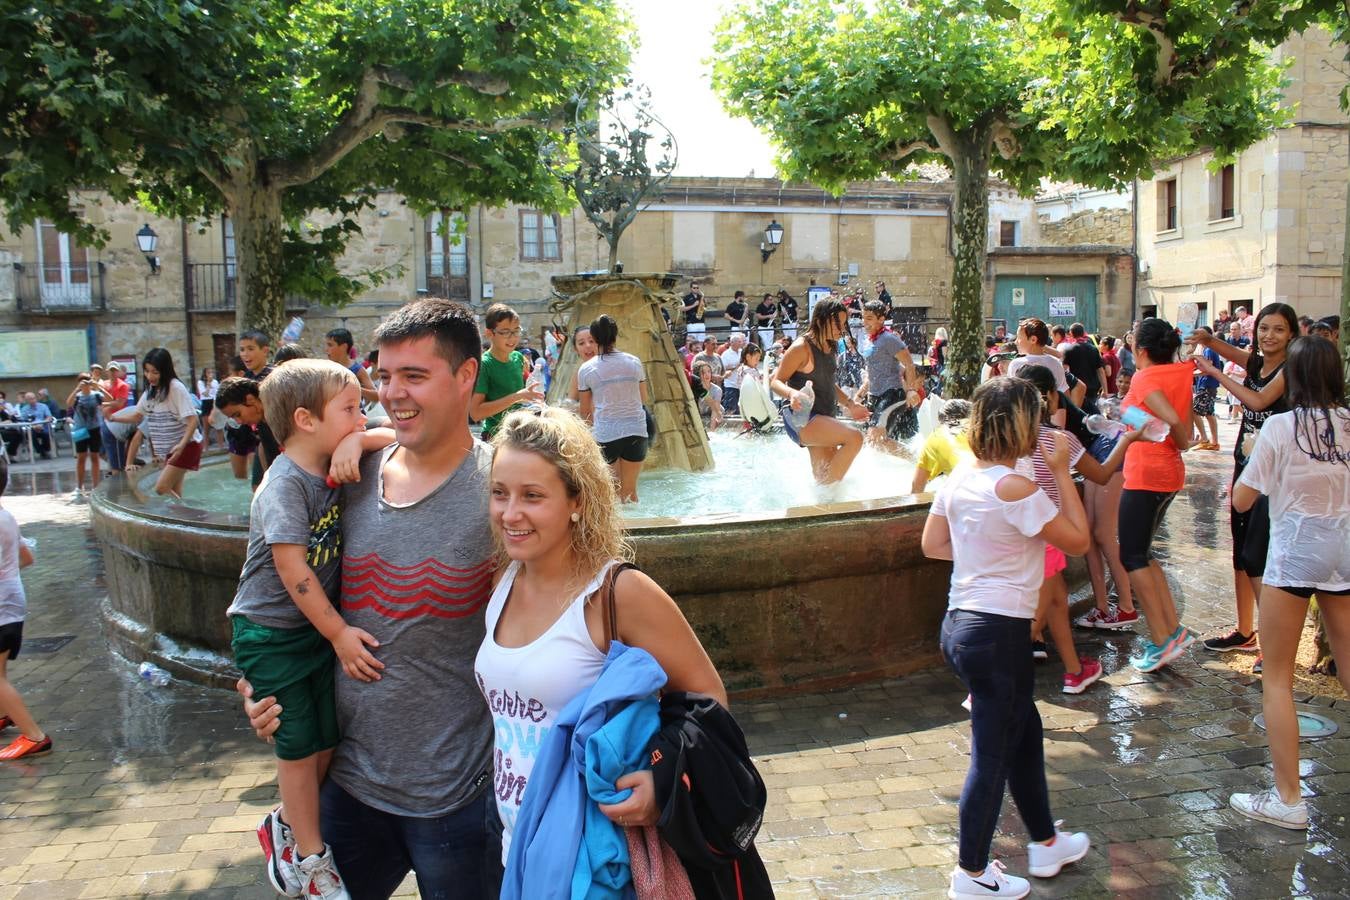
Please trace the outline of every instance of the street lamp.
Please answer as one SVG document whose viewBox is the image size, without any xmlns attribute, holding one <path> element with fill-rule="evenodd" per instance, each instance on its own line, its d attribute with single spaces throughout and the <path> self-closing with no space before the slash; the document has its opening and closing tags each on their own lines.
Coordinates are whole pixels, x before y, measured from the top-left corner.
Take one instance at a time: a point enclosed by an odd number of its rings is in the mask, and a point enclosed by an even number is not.
<svg viewBox="0 0 1350 900">
<path fill-rule="evenodd" d="M 762 262 L 766 262 L 769 258 L 778 248 L 781 243 L 784 231 L 783 226 L 775 220 L 771 220 L 764 233 L 765 241 L 760 246 L 762 257 Z"/>
<path fill-rule="evenodd" d="M 153 275 L 158 275 L 160 271 L 160 262 L 158 257 L 154 255 L 157 246 L 158 234 L 146 223 L 135 235 L 138 247 L 145 257 Z"/>
</svg>

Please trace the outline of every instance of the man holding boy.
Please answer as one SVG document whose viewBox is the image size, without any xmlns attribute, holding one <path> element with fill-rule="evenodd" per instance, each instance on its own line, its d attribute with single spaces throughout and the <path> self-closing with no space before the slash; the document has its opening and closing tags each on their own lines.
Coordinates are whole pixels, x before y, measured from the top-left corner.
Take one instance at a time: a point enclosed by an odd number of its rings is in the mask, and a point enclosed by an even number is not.
<svg viewBox="0 0 1350 900">
<path fill-rule="evenodd" d="M 500 825 L 491 793 L 492 722 L 473 677 L 473 661 L 484 635 L 483 610 L 490 594 L 494 555 L 488 519 L 489 448 L 473 439 L 467 416 L 478 378 L 480 338 L 471 313 L 458 303 L 428 299 L 405 306 L 377 330 L 381 401 L 391 418 L 399 443 L 362 459 L 359 482 L 344 485 L 342 496 L 342 616 L 348 624 L 372 634 L 380 643 L 373 653 L 385 666 L 377 680 L 365 684 L 343 677 L 335 685 L 341 738 L 320 797 L 322 831 L 353 897 L 389 897 L 411 868 L 425 897 L 496 898 L 500 880 Z M 246 705 L 253 727 L 266 737 L 284 715 L 269 697 Z"/>
</svg>

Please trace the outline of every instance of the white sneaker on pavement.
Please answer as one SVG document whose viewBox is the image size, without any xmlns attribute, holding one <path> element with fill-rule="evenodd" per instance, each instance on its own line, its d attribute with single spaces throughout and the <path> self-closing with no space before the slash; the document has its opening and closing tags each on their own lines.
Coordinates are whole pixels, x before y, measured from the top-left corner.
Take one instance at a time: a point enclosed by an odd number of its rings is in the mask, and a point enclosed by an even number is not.
<svg viewBox="0 0 1350 900">
<path fill-rule="evenodd" d="M 1055 821 L 1055 839 L 1052 844 L 1028 843 L 1028 870 L 1031 875 L 1040 878 L 1049 878 L 1059 874 L 1063 866 L 1081 860 L 1087 853 L 1090 847 L 1089 837 L 1083 833 L 1068 833 L 1058 830 L 1063 821 Z"/>
<path fill-rule="evenodd" d="M 300 860 L 297 865 L 301 880 L 304 885 L 303 897 L 315 900 L 350 900 L 350 896 L 337 871 L 330 848 L 326 844 L 323 853 L 319 855 L 311 855 Z"/>
<path fill-rule="evenodd" d="M 978 876 L 971 876 L 958 866 L 953 872 L 947 896 L 952 900 L 982 900 L 982 898 L 1011 898 L 1017 900 L 1026 896 L 1030 891 L 1030 883 L 1026 879 L 1006 874 L 1002 863 L 996 860 L 991 860 L 982 874 Z"/>
<path fill-rule="evenodd" d="M 1264 792 L 1252 794 L 1248 793 L 1235 793 L 1230 796 L 1230 806 L 1235 810 L 1251 818 L 1288 829 L 1301 830 L 1308 828 L 1308 812 L 1306 802 L 1301 799 L 1295 804 L 1290 805 L 1283 802 L 1276 789 L 1272 788 Z"/>
</svg>

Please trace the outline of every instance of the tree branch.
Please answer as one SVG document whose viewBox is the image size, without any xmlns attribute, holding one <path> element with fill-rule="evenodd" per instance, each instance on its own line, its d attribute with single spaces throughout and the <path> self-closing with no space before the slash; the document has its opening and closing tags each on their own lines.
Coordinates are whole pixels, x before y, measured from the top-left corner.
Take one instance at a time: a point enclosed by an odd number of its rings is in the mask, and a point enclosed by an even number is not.
<svg viewBox="0 0 1350 900">
<path fill-rule="evenodd" d="M 1197 77 L 1211 71 L 1232 45 L 1231 35 L 1239 32 L 1237 25 L 1250 14 L 1257 0 L 1240 0 L 1232 5 L 1224 23 L 1218 30 L 1214 39 L 1205 50 L 1183 63 L 1179 63 L 1175 43 L 1167 33 L 1167 4 L 1163 3 L 1159 10 L 1144 9 L 1136 0 L 1129 0 L 1124 10 L 1115 14 L 1118 20 L 1151 36 L 1157 46 L 1153 84 L 1158 87 L 1168 85 L 1187 77 Z"/>
<path fill-rule="evenodd" d="M 915 141 L 901 144 L 898 140 L 891 150 L 886 153 L 884 157 L 889 160 L 898 162 L 915 153 L 922 152 L 937 154 L 943 152 L 926 141 Z"/>
<path fill-rule="evenodd" d="M 456 85 L 468 87 L 476 92 L 492 96 L 501 96 L 509 93 L 510 85 L 504 77 L 473 71 L 460 71 L 454 75 L 436 82 L 432 86 L 434 90 Z M 377 66 L 371 70 L 374 76 L 380 83 L 406 91 L 414 91 L 424 86 L 407 75 L 387 67 Z"/>
</svg>

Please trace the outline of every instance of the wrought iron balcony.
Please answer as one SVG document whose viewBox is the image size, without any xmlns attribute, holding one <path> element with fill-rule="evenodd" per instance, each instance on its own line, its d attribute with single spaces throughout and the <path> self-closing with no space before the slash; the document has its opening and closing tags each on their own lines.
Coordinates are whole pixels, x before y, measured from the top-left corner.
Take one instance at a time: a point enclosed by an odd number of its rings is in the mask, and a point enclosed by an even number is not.
<svg viewBox="0 0 1350 900">
<path fill-rule="evenodd" d="M 75 266 L 67 265 L 43 266 L 15 262 L 13 266 L 18 310 L 22 312 L 45 314 L 85 314 L 105 311 L 107 307 L 105 265 L 100 261 L 91 265 Z"/>
<path fill-rule="evenodd" d="M 191 263 L 187 265 L 186 288 L 187 309 L 191 312 L 205 313 L 224 312 L 234 312 L 237 304 L 237 264 L 232 262 L 214 263 Z M 292 294 L 286 296 L 286 307 L 288 312 L 302 312 L 311 305 L 307 298 Z"/>
</svg>

